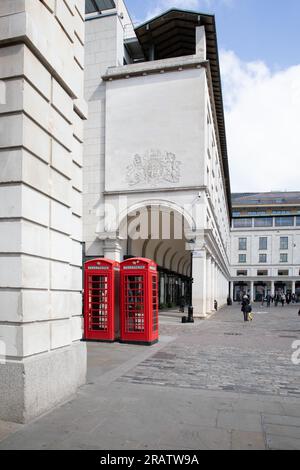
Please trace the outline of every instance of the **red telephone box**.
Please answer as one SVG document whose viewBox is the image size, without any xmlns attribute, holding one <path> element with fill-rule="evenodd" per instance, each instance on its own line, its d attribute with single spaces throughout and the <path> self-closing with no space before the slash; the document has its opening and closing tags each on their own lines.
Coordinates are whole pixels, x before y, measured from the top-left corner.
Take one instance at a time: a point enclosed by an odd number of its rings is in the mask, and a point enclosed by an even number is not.
<svg viewBox="0 0 300 470">
<path fill-rule="evenodd" d="M 88 341 L 99 341 L 112 342 L 119 337 L 119 276 L 120 266 L 118 262 L 113 261 L 106 259 L 95 259 L 85 263 L 84 270 L 84 339 Z"/>
<path fill-rule="evenodd" d="M 120 337 L 120 342 L 131 343 L 135 343 L 149 345 L 156 343 L 158 340 L 158 277 L 157 266 L 155 262 L 151 260 L 143 258 L 134 258 L 121 262 L 120 267 L 121 293 L 120 308 L 120 320 L 121 324 Z"/>
</svg>

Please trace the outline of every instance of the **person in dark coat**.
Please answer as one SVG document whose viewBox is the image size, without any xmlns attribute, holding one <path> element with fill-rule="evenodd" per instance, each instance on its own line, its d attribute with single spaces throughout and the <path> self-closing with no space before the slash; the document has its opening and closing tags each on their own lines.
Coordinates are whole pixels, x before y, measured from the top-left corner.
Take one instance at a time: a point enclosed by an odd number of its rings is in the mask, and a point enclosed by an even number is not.
<svg viewBox="0 0 300 470">
<path fill-rule="evenodd" d="M 244 322 L 248 322 L 249 320 L 249 314 L 251 311 L 251 309 L 249 313 L 249 308 L 248 308 L 250 304 L 248 297 L 245 296 L 242 301 L 242 305 L 241 310 L 243 312 L 244 318 Z"/>
</svg>

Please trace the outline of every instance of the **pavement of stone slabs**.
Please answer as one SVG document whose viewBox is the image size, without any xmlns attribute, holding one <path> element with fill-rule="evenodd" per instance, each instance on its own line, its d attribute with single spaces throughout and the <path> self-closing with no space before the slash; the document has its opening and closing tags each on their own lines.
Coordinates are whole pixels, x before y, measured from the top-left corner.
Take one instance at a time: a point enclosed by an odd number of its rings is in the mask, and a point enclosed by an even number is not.
<svg viewBox="0 0 300 470">
<path fill-rule="evenodd" d="M 178 312 L 164 312 L 160 318 L 160 342 L 150 348 L 132 345 L 88 343 L 88 381 L 71 400 L 26 426 L 0 422 L 0 449 L 23 449 L 166 450 L 176 449 L 189 450 L 238 450 L 242 449 L 257 450 L 271 449 L 288 450 L 300 450 L 300 366 L 292 363 L 293 342 L 300 339 L 300 319 L 297 314 L 299 306 L 265 308 L 256 305 L 253 323 L 244 323 L 239 304 L 221 310 L 205 321 L 196 320 L 195 324 L 181 324 Z"/>
</svg>

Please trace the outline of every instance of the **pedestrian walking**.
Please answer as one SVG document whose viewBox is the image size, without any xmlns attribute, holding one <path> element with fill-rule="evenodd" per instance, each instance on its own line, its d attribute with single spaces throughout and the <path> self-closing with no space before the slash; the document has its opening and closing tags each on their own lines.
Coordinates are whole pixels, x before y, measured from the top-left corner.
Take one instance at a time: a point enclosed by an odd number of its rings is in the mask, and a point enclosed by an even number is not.
<svg viewBox="0 0 300 470">
<path fill-rule="evenodd" d="M 284 293 L 283 295 L 282 293 L 281 298 L 282 307 L 284 307 L 286 299 L 286 297 Z"/>
</svg>

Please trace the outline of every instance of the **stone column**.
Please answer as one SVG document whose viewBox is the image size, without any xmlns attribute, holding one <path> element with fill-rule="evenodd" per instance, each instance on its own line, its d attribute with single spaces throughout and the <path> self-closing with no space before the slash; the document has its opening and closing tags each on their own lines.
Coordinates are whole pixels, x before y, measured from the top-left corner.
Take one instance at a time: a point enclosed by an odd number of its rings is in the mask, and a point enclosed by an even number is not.
<svg viewBox="0 0 300 470">
<path fill-rule="evenodd" d="M 84 60 L 84 25 L 85 0 L 67 1 L 22 1 L 0 0 L 0 79 L 5 92 L 5 99 L 0 108 L 0 337 L 6 351 L 4 360 L 0 362 L 0 419 L 17 422 L 25 422 L 45 412 L 74 394 L 79 386 L 86 381 L 86 345 L 81 342 L 82 332 L 82 162 L 83 120 L 87 114 L 83 98 Z"/>
<path fill-rule="evenodd" d="M 206 299 L 206 283 L 207 279 L 206 272 L 206 250 L 202 249 L 193 253 L 193 277 L 194 281 L 193 286 L 193 298 L 194 316 L 197 317 L 202 318 L 206 317 L 207 312 Z"/>
<path fill-rule="evenodd" d="M 230 283 L 230 297 L 232 300 L 233 302 L 234 288 L 234 283 L 232 280 Z"/>
<path fill-rule="evenodd" d="M 207 255 L 206 278 L 207 278 L 206 283 L 206 304 L 207 312 L 213 311 L 212 310 L 212 299 L 211 301 L 212 296 L 211 292 L 212 288 L 211 281 L 211 256 L 209 255 Z"/>
<path fill-rule="evenodd" d="M 294 294 L 296 291 L 296 281 L 292 281 L 292 293 Z"/>
<path fill-rule="evenodd" d="M 118 241 L 112 240 L 105 240 L 104 245 L 104 257 L 115 261 L 121 262 L 122 260 L 121 258 L 122 248 Z"/>
<path fill-rule="evenodd" d="M 251 292 L 250 294 L 251 298 L 251 302 L 254 302 L 255 298 L 254 300 L 254 281 L 251 281 L 251 289 L 250 293 Z"/>
<path fill-rule="evenodd" d="M 275 295 L 275 281 L 271 281 L 271 294 L 272 296 Z"/>
</svg>

